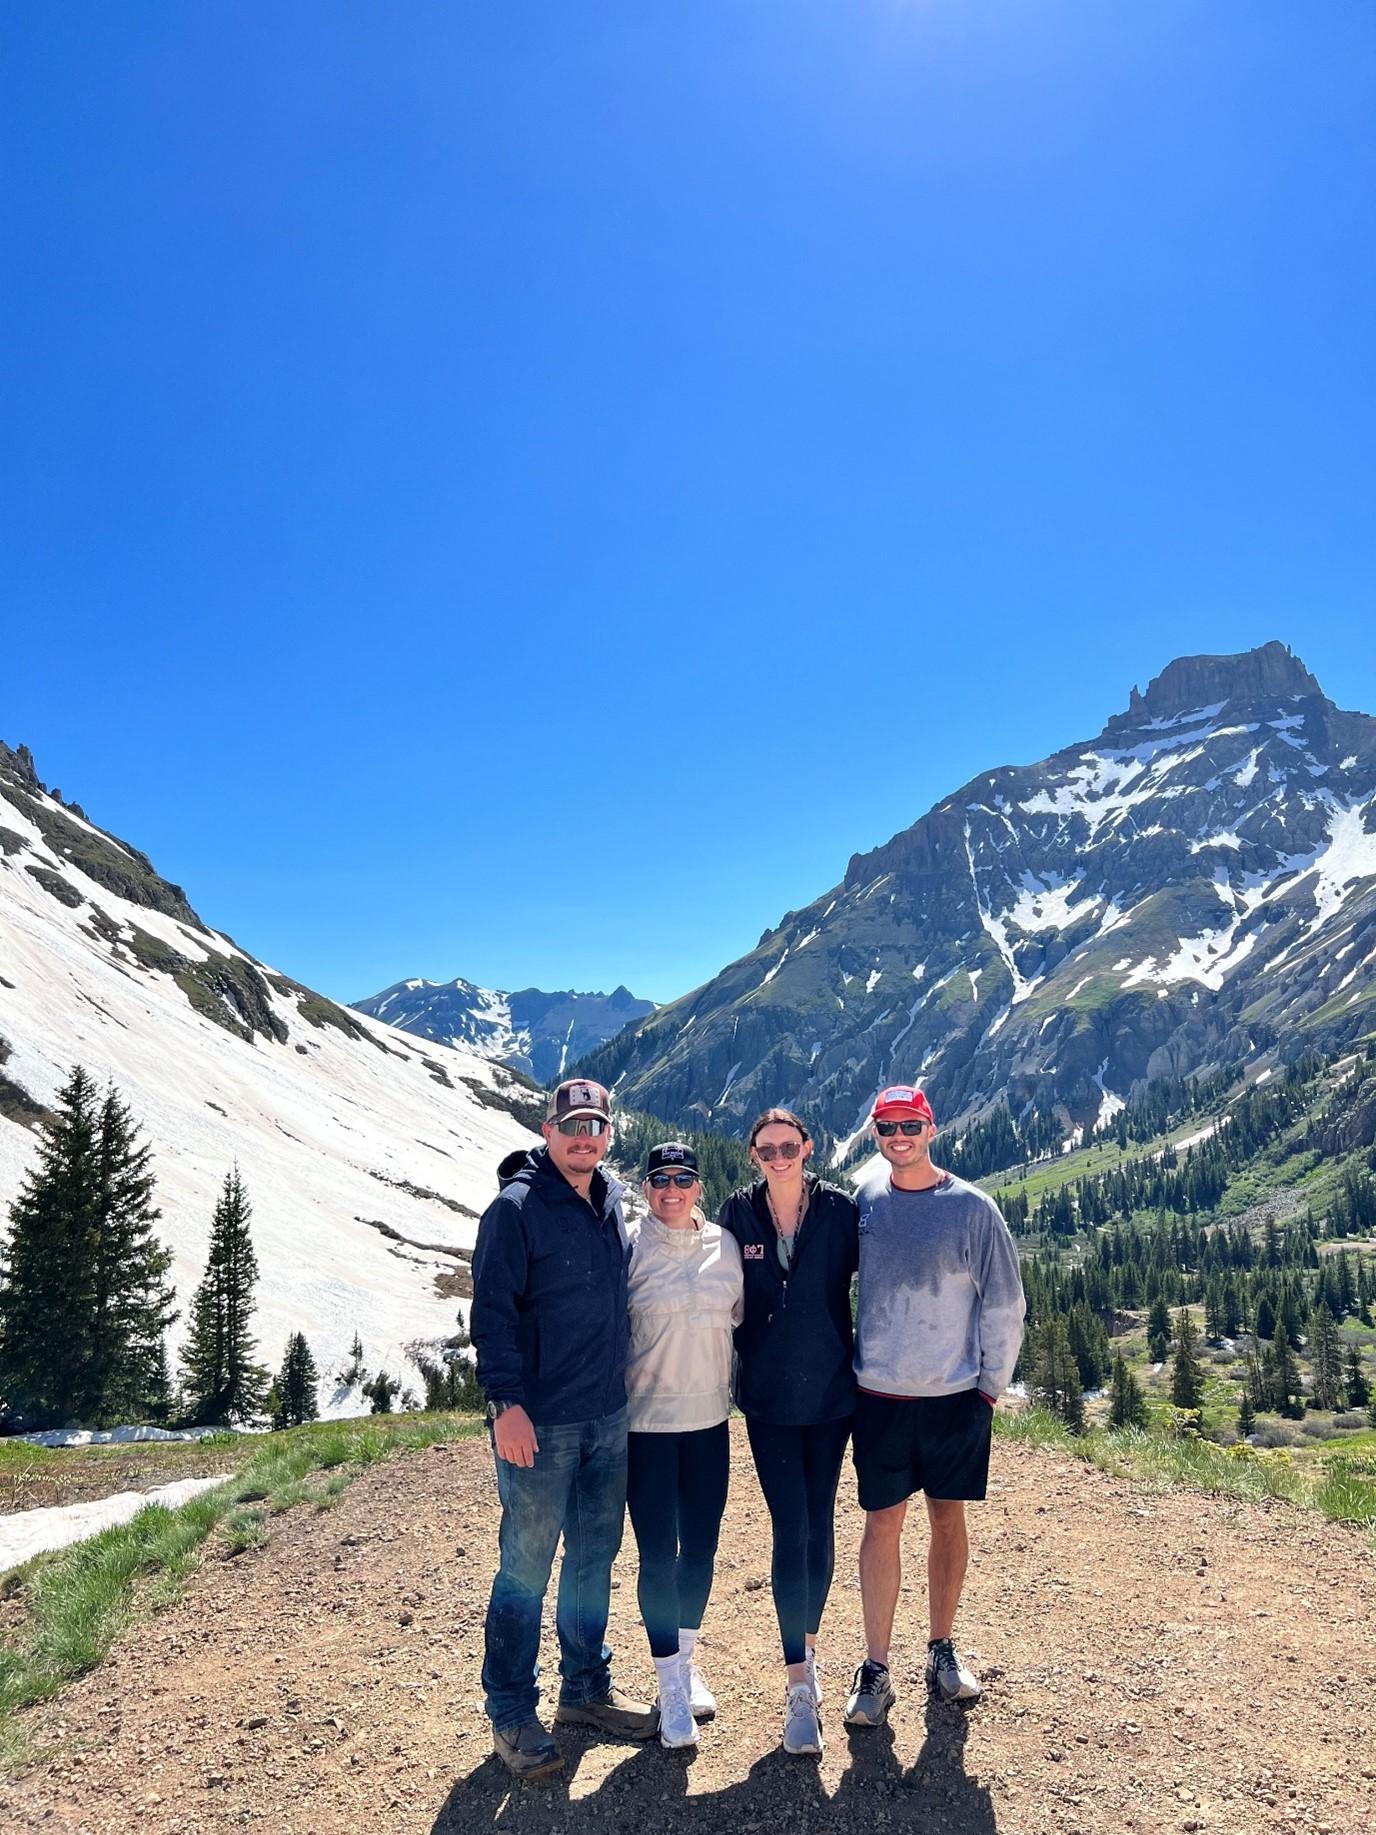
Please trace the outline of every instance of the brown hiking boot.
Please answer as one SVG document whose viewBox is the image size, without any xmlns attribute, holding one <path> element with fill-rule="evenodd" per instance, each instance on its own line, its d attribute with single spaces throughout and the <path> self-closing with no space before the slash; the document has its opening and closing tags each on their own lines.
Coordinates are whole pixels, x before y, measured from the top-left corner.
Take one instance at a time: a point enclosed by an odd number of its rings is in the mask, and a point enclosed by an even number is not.
<svg viewBox="0 0 1376 1835">
<path fill-rule="evenodd" d="M 658 1729 L 659 1717 L 656 1707 L 629 1697 L 613 1686 L 605 1696 L 585 1703 L 559 1704 L 554 1717 L 559 1724 L 590 1727 L 612 1737 L 640 1740 L 651 1739 Z"/>
<path fill-rule="evenodd" d="M 527 1780 L 537 1780 L 553 1776 L 563 1769 L 563 1759 L 551 1735 L 536 1717 L 507 1729 L 494 1728 L 494 1750 L 511 1774 Z"/>
</svg>

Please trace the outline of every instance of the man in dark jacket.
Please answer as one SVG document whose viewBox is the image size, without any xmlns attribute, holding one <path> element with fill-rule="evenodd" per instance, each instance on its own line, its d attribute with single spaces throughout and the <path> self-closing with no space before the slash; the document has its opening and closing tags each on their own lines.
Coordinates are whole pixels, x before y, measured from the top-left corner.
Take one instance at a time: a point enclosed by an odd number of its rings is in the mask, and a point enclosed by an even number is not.
<svg viewBox="0 0 1376 1835">
<path fill-rule="evenodd" d="M 488 1607 L 483 1681 L 496 1752 L 515 1775 L 549 1776 L 563 1765 L 556 1744 L 536 1716 L 540 1618 L 559 1537 L 565 1538 L 556 1609 L 562 1683 L 555 1720 L 629 1738 L 649 1738 L 657 1728 L 656 1711 L 613 1688 L 605 1640 L 612 1563 L 621 1543 L 626 1484 L 627 1241 L 619 1182 L 597 1170 L 610 1142 L 610 1095 L 601 1085 L 581 1079 L 562 1082 L 550 1097 L 542 1132 L 546 1142 L 515 1167 L 503 1162 L 504 1187 L 480 1221 L 474 1260 L 470 1329 L 491 1426 L 501 1507 L 500 1562 Z"/>
</svg>

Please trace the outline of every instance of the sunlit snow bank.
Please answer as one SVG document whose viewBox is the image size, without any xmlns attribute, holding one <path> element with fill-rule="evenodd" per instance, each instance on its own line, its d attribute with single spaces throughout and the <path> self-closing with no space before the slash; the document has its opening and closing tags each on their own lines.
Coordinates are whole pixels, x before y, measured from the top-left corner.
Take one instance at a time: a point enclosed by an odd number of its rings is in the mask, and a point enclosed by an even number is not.
<svg viewBox="0 0 1376 1835">
<path fill-rule="evenodd" d="M 181 1480 L 143 1492 L 121 1492 L 106 1498 L 69 1506 L 32 1509 L 0 1517 L 0 1572 L 7 1571 L 36 1556 L 89 1538 L 106 1529 L 127 1523 L 149 1504 L 175 1509 L 200 1493 L 227 1481 L 231 1474 Z"/>
<path fill-rule="evenodd" d="M 57 1429 L 41 1431 L 17 1437 L 24 1443 L 51 1448 L 63 1448 L 148 1442 L 175 1442 L 198 1441 L 229 1431 L 248 1431 L 215 1427 L 205 1427 L 176 1430 L 165 1429 L 150 1425 L 122 1425 L 111 1430 Z"/>
</svg>

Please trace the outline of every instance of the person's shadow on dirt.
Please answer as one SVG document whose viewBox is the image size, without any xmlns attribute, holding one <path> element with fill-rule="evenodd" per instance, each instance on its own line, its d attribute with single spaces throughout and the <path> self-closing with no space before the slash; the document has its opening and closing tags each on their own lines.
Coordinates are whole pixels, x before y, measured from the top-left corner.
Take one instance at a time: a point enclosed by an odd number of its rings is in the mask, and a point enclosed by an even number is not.
<svg viewBox="0 0 1376 1835">
<path fill-rule="evenodd" d="M 902 1826 L 940 1827 L 944 1835 L 996 1835 L 995 1811 L 988 1792 L 967 1777 L 962 1759 L 968 1730 L 964 1710 L 928 1701 L 923 1745 L 912 1766 L 904 1770 L 895 1756 L 889 1728 L 849 1734 L 850 1760 L 834 1796 L 829 1796 L 815 1765 L 775 1749 L 760 1756 L 739 1783 L 691 1797 L 686 1793 L 694 1754 L 667 1752 L 655 1741 L 635 1748 L 585 1797 L 569 1794 L 591 1740 L 560 1735 L 566 1766 L 561 1776 L 539 1785 L 514 1782 L 493 1754 L 453 1784 L 432 1825 L 431 1835 L 476 1835 L 485 1829 L 558 1832 L 563 1835 L 622 1830 L 628 1835 L 664 1835 L 667 1830 L 766 1834 L 776 1828 L 870 1828 L 881 1809 Z"/>
<path fill-rule="evenodd" d="M 845 1730 L 852 1758 L 831 1801 L 833 1812 L 868 1828 L 881 1805 L 902 1825 L 939 1826 L 945 1835 L 997 1835 L 996 1813 L 989 1791 L 966 1775 L 964 1753 L 968 1731 L 968 1710 L 927 1696 L 923 1744 L 910 1767 L 904 1768 L 895 1755 L 892 1728 Z"/>
<path fill-rule="evenodd" d="M 803 1830 L 825 1819 L 829 1801 L 815 1765 L 774 1750 L 759 1757 L 739 1784 L 693 1797 L 686 1795 L 694 1754 L 665 1751 L 656 1740 L 628 1750 L 627 1755 L 589 1794 L 575 1798 L 569 1794 L 589 1741 L 560 1738 L 566 1766 L 561 1775 L 540 1785 L 514 1783 L 494 1755 L 454 1783 L 432 1826 L 431 1835 L 474 1835 L 481 1830 L 559 1831 L 559 1835 L 583 1835 L 583 1831 L 623 1831 L 628 1835 L 664 1835 L 664 1831 L 769 1831 L 780 1817 L 790 1826 Z"/>
</svg>

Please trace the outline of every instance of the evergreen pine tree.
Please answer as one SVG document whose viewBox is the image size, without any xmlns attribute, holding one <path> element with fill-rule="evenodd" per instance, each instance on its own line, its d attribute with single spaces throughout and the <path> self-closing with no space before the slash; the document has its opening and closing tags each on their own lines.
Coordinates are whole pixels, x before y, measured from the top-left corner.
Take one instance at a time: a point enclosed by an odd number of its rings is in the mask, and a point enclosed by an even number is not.
<svg viewBox="0 0 1376 1835">
<path fill-rule="evenodd" d="M 1358 1409 L 1366 1407 L 1371 1399 L 1371 1386 L 1365 1374 L 1359 1349 L 1355 1343 L 1348 1346 L 1346 1357 L 1346 1399 L 1349 1408 Z"/>
<path fill-rule="evenodd" d="M 1276 1322 L 1275 1308 L 1269 1292 L 1264 1292 L 1258 1298 L 1256 1310 L 1255 1333 L 1258 1340 L 1269 1341 L 1274 1337 Z"/>
<path fill-rule="evenodd" d="M 1037 1349 L 1029 1386 L 1032 1400 L 1061 1418 L 1076 1433 L 1084 1429 L 1083 1397 L 1077 1364 L 1069 1342 L 1066 1318 L 1059 1314 L 1050 1314 L 1037 1334 Z"/>
<path fill-rule="evenodd" d="M 165 1336 L 159 1338 L 155 1353 L 148 1359 L 146 1388 L 148 1417 L 155 1424 L 164 1424 L 176 1413 L 177 1403 Z"/>
<path fill-rule="evenodd" d="M 0 1269 L 0 1399 L 29 1426 L 66 1425 L 80 1420 L 88 1401 L 87 1382 L 91 1323 L 95 1310 L 97 1248 L 100 1210 L 99 1117 L 95 1087 L 79 1064 L 59 1093 L 53 1118 L 43 1126 L 37 1167 L 29 1172 L 10 1210 L 10 1237 Z"/>
<path fill-rule="evenodd" d="M 1278 1318 L 1271 1347 L 1271 1405 L 1284 1415 L 1293 1418 L 1303 1413 L 1302 1386 L 1299 1369 L 1283 1318 Z"/>
<path fill-rule="evenodd" d="M 1116 1428 L 1144 1428 L 1147 1423 L 1147 1411 L 1141 1388 L 1134 1373 L 1129 1369 L 1120 1351 L 1113 1359 L 1109 1424 Z"/>
<path fill-rule="evenodd" d="M 1325 1409 L 1338 1409 L 1342 1404 L 1345 1386 L 1342 1362 L 1342 1346 L 1336 1322 L 1328 1304 L 1318 1303 L 1310 1315 L 1308 1351 L 1311 1367 L 1311 1387 L 1314 1406 Z"/>
<path fill-rule="evenodd" d="M 1164 1295 L 1158 1294 L 1151 1307 L 1148 1322 L 1148 1354 L 1151 1362 L 1157 1364 L 1164 1363 L 1169 1353 L 1171 1333 L 1170 1317 Z"/>
<path fill-rule="evenodd" d="M 315 1361 L 303 1334 L 294 1331 L 289 1337 L 283 1362 L 274 1386 L 279 1398 L 278 1413 L 282 1427 L 293 1427 L 318 1418 L 319 1413 L 317 1392 L 318 1374 Z"/>
<path fill-rule="evenodd" d="M 416 1358 L 425 1384 L 425 1407 L 432 1411 L 455 1411 L 481 1412 L 483 1405 L 482 1393 L 477 1384 L 475 1368 L 471 1355 L 471 1340 L 462 1329 L 455 1339 L 449 1341 L 441 1362 L 437 1363 L 422 1355 Z"/>
<path fill-rule="evenodd" d="M 1244 1387 L 1238 1413 L 1238 1433 L 1244 1440 L 1255 1431 L 1256 1420 L 1255 1411 L 1249 1390 Z"/>
<path fill-rule="evenodd" d="M 137 1139 L 137 1130 L 126 1105 L 111 1086 L 101 1107 L 98 1146 L 99 1214 L 94 1267 L 94 1307 L 87 1354 L 87 1417 L 101 1424 L 145 1415 L 165 1393 L 163 1386 L 163 1333 L 177 1316 L 173 1287 L 165 1280 L 174 1258 L 152 1233 L 160 1212 L 153 1203 L 154 1179 L 149 1166 L 150 1148 Z"/>
<path fill-rule="evenodd" d="M 251 1207 L 237 1167 L 227 1176 L 212 1222 L 206 1270 L 192 1300 L 190 1329 L 182 1354 L 188 1410 L 195 1421 L 208 1424 L 247 1419 L 262 1407 L 268 1373 L 252 1361 L 255 1344 L 248 1324 L 254 1308 L 253 1289 L 258 1270 L 249 1230 Z"/>
<path fill-rule="evenodd" d="M 400 1378 L 390 1376 L 383 1369 L 372 1379 L 362 1385 L 361 1393 L 371 1401 L 371 1413 L 391 1414 L 394 1410 L 394 1405 L 402 1387 Z"/>
<path fill-rule="evenodd" d="M 1189 1311 L 1182 1307 L 1177 1316 L 1176 1327 L 1176 1345 L 1171 1374 L 1171 1400 L 1176 1407 L 1190 1409 L 1200 1408 L 1203 1398 L 1204 1378 L 1197 1354 L 1199 1337 L 1197 1328 Z"/>
</svg>

